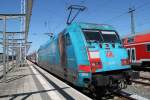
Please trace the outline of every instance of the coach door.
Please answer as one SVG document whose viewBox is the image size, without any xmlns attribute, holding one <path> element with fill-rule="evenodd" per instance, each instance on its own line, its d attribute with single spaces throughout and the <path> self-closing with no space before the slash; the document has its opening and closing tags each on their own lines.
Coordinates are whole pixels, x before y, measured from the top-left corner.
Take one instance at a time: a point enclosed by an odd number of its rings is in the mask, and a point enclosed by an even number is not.
<svg viewBox="0 0 150 100">
<path fill-rule="evenodd" d="M 135 48 L 131 48 L 130 51 L 130 55 L 132 56 L 130 56 L 132 63 L 135 63 L 136 61 L 136 52 Z"/>
<path fill-rule="evenodd" d="M 135 63 L 136 61 L 136 52 L 135 48 L 127 48 L 127 51 L 130 62 Z"/>
<path fill-rule="evenodd" d="M 131 63 L 131 57 L 130 48 L 127 48 L 128 57 Z"/>
</svg>

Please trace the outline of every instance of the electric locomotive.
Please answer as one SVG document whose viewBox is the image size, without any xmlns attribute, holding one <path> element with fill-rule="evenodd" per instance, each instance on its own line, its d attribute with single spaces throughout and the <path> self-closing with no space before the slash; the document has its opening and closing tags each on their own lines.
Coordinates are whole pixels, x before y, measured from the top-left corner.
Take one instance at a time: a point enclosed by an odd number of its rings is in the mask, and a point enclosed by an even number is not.
<svg viewBox="0 0 150 100">
<path fill-rule="evenodd" d="M 68 25 L 66 29 L 65 29 L 56 36 L 50 39 L 46 44 L 41 46 L 37 52 L 38 56 L 38 61 L 37 63 L 45 69 L 58 76 L 66 80 L 76 86 L 88 89 L 92 91 L 98 91 L 102 88 L 106 90 L 119 90 L 123 88 L 126 88 L 127 84 L 131 84 L 130 79 L 132 78 L 136 78 L 137 75 L 138 77 L 138 73 L 132 71 L 130 66 L 128 57 L 127 52 L 125 48 L 123 48 L 121 41 L 118 34 L 115 29 L 111 26 L 110 25 L 86 23 L 79 23 L 75 22 L 69 25 Z"/>
</svg>

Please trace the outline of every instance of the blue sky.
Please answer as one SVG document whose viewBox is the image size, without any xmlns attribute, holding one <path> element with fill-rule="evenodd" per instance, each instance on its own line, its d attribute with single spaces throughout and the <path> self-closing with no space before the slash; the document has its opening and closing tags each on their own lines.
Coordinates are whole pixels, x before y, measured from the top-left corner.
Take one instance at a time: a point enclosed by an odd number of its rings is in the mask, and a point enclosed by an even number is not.
<svg viewBox="0 0 150 100">
<path fill-rule="evenodd" d="M 121 36 L 125 35 L 130 33 L 130 17 L 128 13 L 127 14 L 129 7 L 134 7 L 138 9 L 135 12 L 135 16 L 136 32 L 150 31 L 150 1 L 148 0 L 86 0 L 82 5 L 86 6 L 87 8 L 84 12 L 80 13 L 80 14 L 75 21 L 82 22 L 86 22 L 102 24 L 109 24 L 114 26 Z M 66 20 L 69 12 L 66 8 L 71 4 L 81 4 L 82 1 L 84 1 L 84 0 L 34 0 L 32 17 L 31 18 L 30 28 L 29 33 L 28 40 L 32 42 L 32 45 L 29 52 L 32 52 L 38 49 L 40 45 L 44 44 L 49 38 L 48 36 L 43 33 L 52 32 L 56 35 L 66 27 Z M 0 13 L 16 13 L 20 12 L 20 0 L 0 0 Z M 19 20 L 14 21 L 14 20 L 8 22 L 8 30 L 14 31 L 15 30 L 19 30 Z M 0 22 L 0 30 L 2 30 L 2 22 Z M 18 21 L 18 23 L 14 23 L 17 22 Z"/>
</svg>

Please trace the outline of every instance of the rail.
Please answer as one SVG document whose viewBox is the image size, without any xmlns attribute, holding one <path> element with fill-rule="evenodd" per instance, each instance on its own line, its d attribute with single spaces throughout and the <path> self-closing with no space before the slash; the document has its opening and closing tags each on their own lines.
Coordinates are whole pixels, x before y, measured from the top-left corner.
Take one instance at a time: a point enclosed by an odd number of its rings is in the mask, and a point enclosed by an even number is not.
<svg viewBox="0 0 150 100">
<path fill-rule="evenodd" d="M 119 92 L 114 92 L 114 95 L 118 96 L 118 97 L 130 100 L 149 100 L 149 99 L 142 97 L 136 94 L 132 94 L 124 91 L 117 91 Z"/>
</svg>

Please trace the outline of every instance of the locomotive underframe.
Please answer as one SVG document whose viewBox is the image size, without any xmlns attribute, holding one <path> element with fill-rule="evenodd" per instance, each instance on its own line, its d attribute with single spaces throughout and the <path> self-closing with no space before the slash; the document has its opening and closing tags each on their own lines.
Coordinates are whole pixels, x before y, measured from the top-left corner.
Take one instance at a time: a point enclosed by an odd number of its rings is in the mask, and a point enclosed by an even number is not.
<svg viewBox="0 0 150 100">
<path fill-rule="evenodd" d="M 150 67 L 150 61 L 143 61 L 142 64 L 144 67 Z"/>
<path fill-rule="evenodd" d="M 90 87 L 88 87 L 91 91 L 91 86 L 92 88 L 94 87 L 96 91 L 99 87 L 99 89 L 104 88 L 108 90 L 108 91 L 112 91 L 112 90 L 114 91 L 123 89 L 127 87 L 127 85 L 131 85 L 131 79 L 135 79 L 139 77 L 139 73 L 137 72 L 135 72 L 131 70 L 126 70 L 122 71 L 118 71 L 108 72 L 98 73 L 94 73 L 92 76 L 92 80 L 88 86 Z"/>
</svg>

